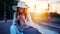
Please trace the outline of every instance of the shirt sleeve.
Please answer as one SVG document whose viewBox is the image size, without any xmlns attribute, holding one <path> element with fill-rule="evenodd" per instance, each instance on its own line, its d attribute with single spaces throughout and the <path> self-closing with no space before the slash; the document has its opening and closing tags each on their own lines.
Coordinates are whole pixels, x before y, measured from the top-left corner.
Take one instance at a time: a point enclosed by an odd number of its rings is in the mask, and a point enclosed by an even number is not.
<svg viewBox="0 0 60 34">
<path fill-rule="evenodd" d="M 33 22 L 31 18 L 30 14 L 27 14 L 27 23 L 26 24 L 30 26 L 33 26 Z"/>
<path fill-rule="evenodd" d="M 16 21 L 16 11 L 13 15 L 13 25 L 17 23 L 15 23 Z"/>
</svg>

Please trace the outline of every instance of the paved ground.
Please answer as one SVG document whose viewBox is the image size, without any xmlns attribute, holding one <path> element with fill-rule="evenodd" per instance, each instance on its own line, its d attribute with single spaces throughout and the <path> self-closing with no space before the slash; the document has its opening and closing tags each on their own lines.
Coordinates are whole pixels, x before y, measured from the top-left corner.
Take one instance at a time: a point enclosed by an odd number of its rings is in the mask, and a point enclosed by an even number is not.
<svg viewBox="0 0 60 34">
<path fill-rule="evenodd" d="M 38 30 L 43 34 L 60 34 L 60 28 L 52 27 L 54 26 L 49 26 L 49 24 L 45 25 L 43 24 L 38 25 L 40 26 L 37 25 Z M 9 31 L 11 30 L 9 30 L 12 23 L 12 20 L 8 20 L 7 22 L 1 21 L 0 22 L 0 34 L 9 34 Z"/>
</svg>

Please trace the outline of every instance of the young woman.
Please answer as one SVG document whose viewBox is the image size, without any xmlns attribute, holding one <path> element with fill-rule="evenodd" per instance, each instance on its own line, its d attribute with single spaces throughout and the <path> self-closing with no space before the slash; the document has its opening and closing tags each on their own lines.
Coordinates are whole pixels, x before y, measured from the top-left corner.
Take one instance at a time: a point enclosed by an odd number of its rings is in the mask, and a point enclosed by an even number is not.
<svg viewBox="0 0 60 34">
<path fill-rule="evenodd" d="M 26 2 L 21 1 L 19 2 L 18 3 L 17 12 L 14 13 L 14 18 L 13 16 L 14 20 L 13 18 L 13 23 L 10 28 L 10 34 L 23 34 L 23 30 L 26 28 L 33 28 L 33 27 L 38 29 L 39 30 L 37 26 L 35 26 L 37 25 L 33 23 L 30 15 L 27 11 L 27 7 L 28 8 L 26 4 L 24 3 Z"/>
<path fill-rule="evenodd" d="M 10 28 L 10 34 L 23 34 L 23 29 L 26 28 L 30 28 L 28 27 L 30 26 L 26 25 L 27 21 L 27 7 L 24 2 L 20 1 L 21 2 L 18 2 L 17 12 L 14 13 L 14 18 L 13 16 L 14 20 L 13 18 L 13 23 Z"/>
</svg>

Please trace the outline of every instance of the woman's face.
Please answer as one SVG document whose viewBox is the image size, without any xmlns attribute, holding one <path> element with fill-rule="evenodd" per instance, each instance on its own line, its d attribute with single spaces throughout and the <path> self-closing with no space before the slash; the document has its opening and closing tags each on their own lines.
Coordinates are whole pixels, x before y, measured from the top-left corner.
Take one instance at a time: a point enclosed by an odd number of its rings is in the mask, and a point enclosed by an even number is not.
<svg viewBox="0 0 60 34">
<path fill-rule="evenodd" d="M 26 15 L 27 13 L 27 8 L 19 8 L 21 7 L 17 8 L 17 12 L 20 16 L 22 14 Z"/>
<path fill-rule="evenodd" d="M 19 8 L 19 13 L 23 13 L 24 9 L 25 8 Z"/>
<path fill-rule="evenodd" d="M 26 8 L 19 8 L 19 13 L 22 13 L 26 11 Z"/>
</svg>

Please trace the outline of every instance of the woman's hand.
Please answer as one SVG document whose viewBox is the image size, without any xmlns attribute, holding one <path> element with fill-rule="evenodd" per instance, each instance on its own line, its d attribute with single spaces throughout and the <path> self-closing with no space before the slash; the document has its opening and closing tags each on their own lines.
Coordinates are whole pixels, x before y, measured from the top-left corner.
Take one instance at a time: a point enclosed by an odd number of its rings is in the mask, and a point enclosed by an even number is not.
<svg viewBox="0 0 60 34">
<path fill-rule="evenodd" d="M 19 16 L 22 18 L 25 23 L 27 23 L 27 20 L 24 15 Z"/>
<path fill-rule="evenodd" d="M 20 19 L 21 17 L 24 21 L 25 20 L 25 16 L 24 15 L 20 15 Z"/>
<path fill-rule="evenodd" d="M 18 15 L 16 20 L 20 20 L 20 16 Z"/>
</svg>

